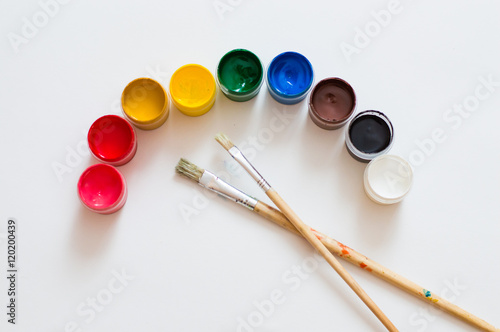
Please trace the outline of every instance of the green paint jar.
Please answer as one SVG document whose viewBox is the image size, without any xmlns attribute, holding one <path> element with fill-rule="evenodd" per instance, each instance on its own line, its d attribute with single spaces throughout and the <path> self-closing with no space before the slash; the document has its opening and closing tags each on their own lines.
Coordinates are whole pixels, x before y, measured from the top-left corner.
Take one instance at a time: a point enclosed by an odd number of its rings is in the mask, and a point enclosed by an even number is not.
<svg viewBox="0 0 500 332">
<path fill-rule="evenodd" d="M 263 82 L 263 67 L 261 62 L 255 54 L 245 49 L 235 49 L 225 54 L 219 62 L 216 74 L 218 84 L 222 92 L 231 100 L 241 102 L 250 100 L 257 95 Z"/>
</svg>

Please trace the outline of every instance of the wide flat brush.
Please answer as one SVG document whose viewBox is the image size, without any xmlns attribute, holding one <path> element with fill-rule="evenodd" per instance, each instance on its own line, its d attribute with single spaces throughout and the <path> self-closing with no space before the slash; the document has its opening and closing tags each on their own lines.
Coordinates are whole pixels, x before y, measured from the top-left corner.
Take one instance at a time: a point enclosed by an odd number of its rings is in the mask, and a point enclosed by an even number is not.
<svg viewBox="0 0 500 332">
<path fill-rule="evenodd" d="M 329 251 L 350 263 L 392 284 L 426 302 L 482 330 L 496 332 L 500 331 L 492 325 L 423 287 L 394 272 L 342 243 L 311 228 L 316 237 L 322 242 Z M 299 235 L 302 235 L 288 220 L 280 211 L 244 193 L 225 182 L 212 173 L 203 169 L 183 158 L 181 158 L 175 169 L 179 174 L 183 175 L 204 187 L 214 192 L 246 207 L 287 230 Z"/>
<path fill-rule="evenodd" d="M 309 243 L 322 255 L 329 264 L 340 276 L 375 315 L 389 331 L 398 331 L 394 325 L 382 311 L 333 255 L 322 243 L 316 236 L 310 228 L 306 226 L 298 216 L 258 172 L 255 168 L 246 158 L 243 154 L 231 141 L 226 135 L 220 133 L 215 138 L 228 152 L 254 179 L 261 188 L 266 194 Z"/>
</svg>

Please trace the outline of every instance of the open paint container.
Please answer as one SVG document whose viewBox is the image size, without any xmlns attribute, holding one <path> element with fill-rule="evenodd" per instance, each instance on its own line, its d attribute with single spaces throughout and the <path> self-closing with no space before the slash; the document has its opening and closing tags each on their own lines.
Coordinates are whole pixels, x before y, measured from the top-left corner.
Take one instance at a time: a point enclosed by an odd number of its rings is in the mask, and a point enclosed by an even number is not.
<svg viewBox="0 0 500 332">
<path fill-rule="evenodd" d="M 357 160 L 363 162 L 368 162 L 378 156 L 387 153 L 392 146 L 393 142 L 394 132 L 392 124 L 386 115 L 381 112 L 373 110 L 369 110 L 358 113 L 349 124 L 346 134 L 346 146 L 349 153 Z"/>
<path fill-rule="evenodd" d="M 251 99 L 257 95 L 263 83 L 263 75 L 264 69 L 258 57 L 253 53 L 244 49 L 235 49 L 225 54 L 221 59 L 218 65 L 216 73 L 217 81 L 221 90 L 225 96 L 234 101 L 243 102 Z"/>
<path fill-rule="evenodd" d="M 337 129 L 345 125 L 353 115 L 356 104 L 356 97 L 353 89 L 349 83 L 339 78 L 326 78 L 316 84 L 311 93 L 309 100 L 309 114 L 313 122 L 321 128 L 329 130 Z"/>
<path fill-rule="evenodd" d="M 167 120 L 169 113 L 169 101 L 166 92 L 160 83 L 150 78 L 138 78 L 127 85 L 122 94 L 121 100 L 123 112 L 127 119 L 140 129 L 149 130 L 155 129 L 159 127 Z"/>
<path fill-rule="evenodd" d="M 89 129 L 87 138 L 89 147 L 92 154 L 95 158 L 102 162 L 117 166 L 122 165 L 130 161 L 135 155 L 137 148 L 137 140 L 135 130 L 129 122 L 120 116 L 114 115 L 105 115 L 96 120 Z"/>
<path fill-rule="evenodd" d="M 96 164 L 87 168 L 82 174 L 79 179 L 77 187 L 80 200 L 86 207 L 95 212 L 102 214 L 110 214 L 115 212 L 122 208 L 126 201 L 127 197 L 127 188 L 125 179 L 119 171 L 113 166 L 105 164 Z"/>
<path fill-rule="evenodd" d="M 214 104 L 216 95 L 216 85 L 214 77 L 207 68 L 197 64 L 189 64 L 181 67 L 175 71 L 170 80 L 170 94 L 173 102 L 177 109 L 188 116 L 199 116 L 208 112 Z"/>
<path fill-rule="evenodd" d="M 364 186 L 367 196 L 375 202 L 381 204 L 393 204 L 401 201 L 410 190 L 413 180 L 413 172 L 410 164 L 401 157 L 393 155 L 381 155 L 371 161 L 367 166 L 364 173 Z"/>
<path fill-rule="evenodd" d="M 277 101 L 283 104 L 295 104 L 303 100 L 312 87 L 314 75 L 312 66 L 308 59 L 301 54 L 294 52 L 284 52 L 274 58 L 269 65 L 266 76 L 268 89 L 272 97 Z"/>
</svg>

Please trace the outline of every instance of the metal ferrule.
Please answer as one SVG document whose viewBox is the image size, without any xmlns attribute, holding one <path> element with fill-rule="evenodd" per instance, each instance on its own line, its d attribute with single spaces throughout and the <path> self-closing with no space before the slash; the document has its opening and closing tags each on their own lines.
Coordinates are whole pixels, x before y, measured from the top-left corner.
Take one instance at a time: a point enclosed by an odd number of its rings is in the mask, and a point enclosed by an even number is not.
<svg viewBox="0 0 500 332">
<path fill-rule="evenodd" d="M 199 181 L 200 185 L 226 198 L 231 200 L 252 210 L 254 209 L 258 201 L 250 196 L 244 193 L 225 182 L 209 171 L 205 171 Z"/>
<path fill-rule="evenodd" d="M 266 193 L 271 187 L 263 177 L 259 173 L 236 146 L 234 146 L 228 150 L 229 153 L 251 176 L 263 190 Z"/>
</svg>

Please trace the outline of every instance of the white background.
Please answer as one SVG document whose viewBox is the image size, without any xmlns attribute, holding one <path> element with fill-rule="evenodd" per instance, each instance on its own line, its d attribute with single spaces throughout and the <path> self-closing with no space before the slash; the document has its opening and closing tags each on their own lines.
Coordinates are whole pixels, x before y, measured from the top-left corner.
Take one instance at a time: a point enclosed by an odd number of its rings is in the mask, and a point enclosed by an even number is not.
<svg viewBox="0 0 500 332">
<path fill-rule="evenodd" d="M 456 304 L 499 327 L 500 262 L 499 158 L 500 89 L 499 85 L 465 118 L 448 112 L 452 107 L 473 99 L 481 77 L 500 83 L 499 4 L 494 1 L 402 1 L 386 26 L 379 29 L 372 12 L 387 10 L 390 1 L 199 1 L 69 1 L 44 23 L 41 5 L 36 1 L 0 1 L 0 136 L 2 160 L 0 164 L 0 268 L 6 270 L 5 230 L 9 216 L 18 220 L 18 325 L 6 323 L 7 283 L 3 276 L 0 283 L 0 331 L 63 332 L 73 325 L 84 331 L 237 331 L 240 322 L 252 317 L 254 326 L 239 331 L 385 331 L 381 324 L 325 262 L 297 285 L 286 278 L 314 254 L 308 243 L 230 202 L 207 194 L 204 189 L 173 173 L 180 156 L 216 173 L 229 174 L 231 183 L 262 200 L 265 196 L 247 174 L 228 168 L 230 157 L 212 138 L 222 130 L 238 144 L 248 144 L 255 136 L 260 148 L 251 161 L 306 222 L 429 290 L 452 297 Z M 136 77 L 153 76 L 167 88 L 171 74 L 181 65 L 198 62 L 213 71 L 222 55 L 233 48 L 246 48 L 257 54 L 265 65 L 277 54 L 289 50 L 301 52 L 312 62 L 317 80 L 334 75 L 351 82 L 358 96 L 357 111 L 376 109 L 385 112 L 395 125 L 395 142 L 392 152 L 413 161 L 415 176 L 413 189 L 401 204 L 383 207 L 370 201 L 363 192 L 362 177 L 365 165 L 350 158 L 344 146 L 344 130 L 328 131 L 319 128 L 309 119 L 306 102 L 287 107 L 272 100 L 265 84 L 256 98 L 244 103 L 231 102 L 219 91 L 212 111 L 198 118 L 186 117 L 172 106 L 168 121 L 153 132 L 137 130 L 139 145 L 135 159 L 120 168 L 128 182 L 129 198 L 122 211 L 105 217 L 86 210 L 77 199 L 76 184 L 83 169 L 97 161 L 87 154 L 86 132 L 93 121 L 104 114 L 121 114 L 119 100 L 124 86 Z M 347 263 L 342 263 L 401 331 L 474 331 L 470 326 L 445 313 L 430 311 L 430 305 Z M 259 314 L 253 302 L 267 302 L 273 289 L 283 293 L 283 301 L 266 318 Z M 109 283 L 123 270 L 132 279 L 107 302 Z M 372 36 L 349 57 L 340 48 L 348 44 L 355 47 L 356 34 L 368 27 Z M 292 114 L 281 132 L 269 131 L 275 114 Z M 23 37 L 22 28 L 36 17 L 39 31 Z M 100 297 L 106 304 L 89 314 L 88 299 Z M 436 130 L 446 137 L 443 142 L 428 143 Z M 15 48 L 10 40 L 14 34 L 26 39 Z"/>
</svg>

